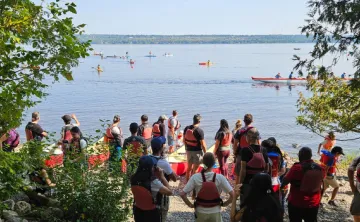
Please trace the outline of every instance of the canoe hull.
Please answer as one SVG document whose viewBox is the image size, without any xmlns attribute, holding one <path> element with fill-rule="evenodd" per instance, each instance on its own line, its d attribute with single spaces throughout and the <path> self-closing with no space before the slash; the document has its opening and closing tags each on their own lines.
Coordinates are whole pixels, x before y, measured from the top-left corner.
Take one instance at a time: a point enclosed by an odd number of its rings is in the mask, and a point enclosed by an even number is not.
<svg viewBox="0 0 360 222">
<path fill-rule="evenodd" d="M 282 78 L 276 79 L 278 78 L 260 78 L 252 77 L 252 80 L 255 81 L 266 83 L 272 83 L 289 84 L 306 84 L 307 82 L 306 78 L 295 78 L 297 79 Z"/>
</svg>

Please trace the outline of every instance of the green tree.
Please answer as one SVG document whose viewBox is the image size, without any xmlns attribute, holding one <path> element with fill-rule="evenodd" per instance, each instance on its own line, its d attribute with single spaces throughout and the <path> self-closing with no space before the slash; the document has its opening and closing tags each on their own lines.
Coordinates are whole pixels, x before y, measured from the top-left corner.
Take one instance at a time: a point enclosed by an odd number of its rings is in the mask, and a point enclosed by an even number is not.
<svg viewBox="0 0 360 222">
<path fill-rule="evenodd" d="M 331 68 L 336 65 L 341 57 L 346 56 L 354 62 L 352 64 L 355 69 L 354 77 L 360 77 L 360 56 L 358 46 L 360 39 L 360 2 L 349 0 L 309 0 L 309 18 L 306 25 L 302 27 L 302 31 L 307 37 L 312 38 L 315 43 L 314 47 L 310 54 L 311 59 L 303 59 L 295 55 L 293 59 L 298 62 L 295 68 L 300 70 L 300 74 L 304 68 L 308 71 L 315 70 L 316 62 L 326 56 L 332 55 L 333 59 L 331 63 L 318 69 L 318 76 L 324 81 L 319 81 L 313 80 L 309 81 L 309 89 L 312 93 L 312 97 L 308 98 L 301 94 L 297 104 L 299 109 L 300 114 L 297 118 L 297 122 L 316 133 L 320 133 L 331 130 L 342 133 L 349 132 L 360 133 L 360 84 L 358 79 L 354 80 L 349 84 L 330 76 Z"/>
<path fill-rule="evenodd" d="M 58 81 L 61 75 L 71 80 L 71 68 L 79 64 L 77 59 L 88 56 L 87 52 L 90 47 L 90 42 L 80 42 L 77 37 L 83 33 L 84 24 L 76 26 L 73 23 L 73 18 L 68 15 L 76 14 L 75 3 L 62 3 L 58 0 L 46 4 L 43 2 L 37 4 L 29 0 L 1 0 L 0 5 L 0 109 L 0 133 L 5 132 L 9 129 L 20 125 L 24 110 L 37 104 L 40 100 L 46 96 L 45 90 L 48 85 L 44 82 Z"/>
</svg>

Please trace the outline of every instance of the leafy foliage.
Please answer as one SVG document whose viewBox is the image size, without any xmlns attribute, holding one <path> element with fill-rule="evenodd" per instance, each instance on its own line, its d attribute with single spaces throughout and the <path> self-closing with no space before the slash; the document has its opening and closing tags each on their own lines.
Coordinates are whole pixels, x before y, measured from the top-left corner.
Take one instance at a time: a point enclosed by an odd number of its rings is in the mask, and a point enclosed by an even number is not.
<svg viewBox="0 0 360 222">
<path fill-rule="evenodd" d="M 349 0 L 309 0 L 309 6 L 310 10 L 308 16 L 307 25 L 302 27 L 302 33 L 304 33 L 315 42 L 314 48 L 310 53 L 311 59 L 302 59 L 298 56 L 294 55 L 294 59 L 298 62 L 295 68 L 300 70 L 301 74 L 303 69 L 310 71 L 316 70 L 315 63 L 327 55 L 332 55 L 333 59 L 331 63 L 318 69 L 318 78 L 323 81 L 310 80 L 308 88 L 312 93 L 312 97 L 306 99 L 302 93 L 298 101 L 298 105 L 300 116 L 297 117 L 297 122 L 314 132 L 319 133 L 332 130 L 340 133 L 351 132 L 360 133 L 360 83 L 359 79 L 355 79 L 349 84 L 343 83 L 337 79 L 330 77 L 331 69 L 339 60 L 343 55 L 353 59 L 353 66 L 356 70 L 354 74 L 355 78 L 360 77 L 360 53 L 358 47 L 360 39 L 360 2 Z"/>
<path fill-rule="evenodd" d="M 75 4 L 70 2 L 60 6 L 59 0 L 50 3 L 45 7 L 43 2 L 39 5 L 29 0 L 18 1 L 14 0 L 2 0 L 0 3 L 0 68 L 0 131 L 5 132 L 9 129 L 20 125 L 22 114 L 25 109 L 33 106 L 46 96 L 44 89 L 48 86 L 44 81 L 47 79 L 55 81 L 59 80 L 60 75 L 67 77 L 71 76 L 71 68 L 78 64 L 78 58 L 88 56 L 87 50 L 91 47 L 89 42 L 80 42 L 77 38 L 78 35 L 83 33 L 84 24 L 76 26 L 73 23 L 72 18 L 67 15 L 70 13 L 76 13 Z"/>
</svg>

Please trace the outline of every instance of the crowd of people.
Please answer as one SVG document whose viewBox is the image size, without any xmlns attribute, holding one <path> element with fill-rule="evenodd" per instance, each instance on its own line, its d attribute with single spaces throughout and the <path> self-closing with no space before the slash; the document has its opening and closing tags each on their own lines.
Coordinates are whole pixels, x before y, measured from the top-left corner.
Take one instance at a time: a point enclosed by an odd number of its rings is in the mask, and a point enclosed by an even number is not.
<svg viewBox="0 0 360 222">
<path fill-rule="evenodd" d="M 301 148 L 298 153 L 299 161 L 291 166 L 287 166 L 288 159 L 284 151 L 280 147 L 274 137 L 263 140 L 257 128 L 253 126 L 253 117 L 250 113 L 245 115 L 243 121 L 239 120 L 235 123 L 235 128 L 231 130 L 227 121 L 222 119 L 218 130 L 214 138 L 215 142 L 214 150 L 209 153 L 201 125 L 202 118 L 200 114 L 193 115 L 193 123 L 180 132 L 181 125 L 178 119 L 178 113 L 175 109 L 169 119 L 166 115 L 161 115 L 155 123 L 149 124 L 147 115 L 142 115 L 140 124 L 134 122 L 130 124 L 129 129 L 131 136 L 126 139 L 120 126 L 120 115 L 114 115 L 113 121 L 105 131 L 104 141 L 110 143 L 111 154 L 110 161 L 122 161 L 130 153 L 136 157 L 136 164 L 128 165 L 134 173 L 131 177 L 131 189 L 134 199 L 133 215 L 136 222 L 149 221 L 166 221 L 170 203 L 169 196 L 174 195 L 169 182 L 178 180 L 179 176 L 175 174 L 167 160 L 166 155 L 175 151 L 179 134 L 182 133 L 186 151 L 187 168 L 186 173 L 186 184 L 179 195 L 187 206 L 194 209 L 194 220 L 198 222 L 215 222 L 222 221 L 221 208 L 231 205 L 231 221 L 255 222 L 260 221 L 274 222 L 283 221 L 286 202 L 290 222 L 304 221 L 309 222 L 317 221 L 318 213 L 324 193 L 330 186 L 334 189 L 328 201 L 328 205 L 337 206 L 336 196 L 340 186 L 336 178 L 336 166 L 341 155 L 344 155 L 343 149 L 336 145 L 335 133 L 331 132 L 326 136 L 324 142 L 320 143 L 317 152 L 321 156 L 320 161 L 314 161 L 311 148 L 305 147 Z M 72 163 L 84 164 L 88 142 L 79 129 L 80 123 L 75 115 L 63 115 L 64 125 L 61 130 L 61 138 L 59 143 Z M 350 211 L 356 222 L 360 222 L 360 155 L 350 165 L 348 171 L 349 182 L 354 195 Z M 26 126 L 25 130 L 27 140 L 41 141 L 48 133 L 39 125 L 40 117 L 39 112 L 33 112 L 31 121 Z M 12 152 L 19 143 L 19 135 L 15 129 L 0 133 L 0 147 L 7 152 Z M 228 159 L 232 153 L 234 157 L 232 172 L 228 170 Z M 218 159 L 220 173 L 214 173 L 214 167 Z M 50 186 L 55 186 L 47 176 L 44 181 Z M 71 153 L 81 154 L 72 159 Z M 201 163 L 203 169 L 198 172 Z"/>
</svg>

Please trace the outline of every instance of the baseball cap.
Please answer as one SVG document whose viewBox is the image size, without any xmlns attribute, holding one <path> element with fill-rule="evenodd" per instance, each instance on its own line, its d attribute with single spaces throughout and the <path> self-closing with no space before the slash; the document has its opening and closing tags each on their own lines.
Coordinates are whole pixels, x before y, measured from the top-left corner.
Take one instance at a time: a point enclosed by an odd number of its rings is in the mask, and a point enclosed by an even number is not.
<svg viewBox="0 0 360 222">
<path fill-rule="evenodd" d="M 341 153 L 339 154 L 345 155 L 342 148 L 338 146 L 335 146 L 331 151 L 331 153 L 336 154 L 337 153 Z"/>
<path fill-rule="evenodd" d="M 165 115 L 162 115 L 158 118 L 162 120 L 167 120 L 169 118 Z"/>
<path fill-rule="evenodd" d="M 151 147 L 153 150 L 157 150 L 161 149 L 166 142 L 166 138 L 162 136 L 158 137 L 156 137 L 151 140 Z"/>
<path fill-rule="evenodd" d="M 151 169 L 155 164 L 156 166 L 156 162 L 155 159 L 149 156 L 142 156 L 139 160 L 139 168 L 144 169 Z"/>
<path fill-rule="evenodd" d="M 72 118 L 71 117 L 70 115 L 66 115 L 62 116 L 62 119 L 66 122 L 70 122 Z"/>
</svg>

